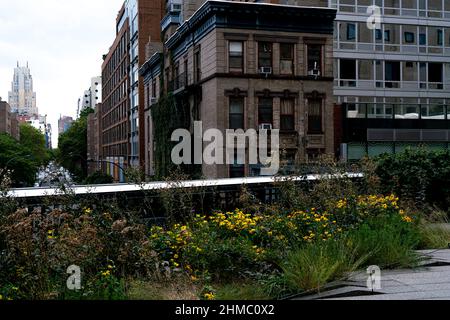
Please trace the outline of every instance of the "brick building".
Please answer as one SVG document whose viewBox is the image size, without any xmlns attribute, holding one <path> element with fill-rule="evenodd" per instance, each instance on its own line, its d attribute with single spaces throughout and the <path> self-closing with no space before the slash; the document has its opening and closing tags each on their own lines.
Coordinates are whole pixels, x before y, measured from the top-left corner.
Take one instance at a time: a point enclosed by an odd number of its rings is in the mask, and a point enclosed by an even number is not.
<svg viewBox="0 0 450 320">
<path fill-rule="evenodd" d="M 20 138 L 20 134 L 18 118 L 16 113 L 12 113 L 11 110 L 10 106 L 7 102 L 3 101 L 2 102 L 0 98 L 0 133 L 5 133 L 13 137 L 14 139 L 19 140 Z"/>
<path fill-rule="evenodd" d="M 125 0 L 123 5 L 118 14 L 116 22 L 116 37 L 107 55 L 105 55 L 102 67 L 102 96 L 103 100 L 102 113 L 102 125 L 101 140 L 102 157 L 104 161 L 116 163 L 122 168 L 130 166 L 144 166 L 144 149 L 145 130 L 144 123 L 144 84 L 138 73 L 139 68 L 146 62 L 146 45 L 150 40 L 159 41 L 161 32 L 160 25 L 164 12 L 164 0 Z M 124 181 L 123 169 L 111 171 L 116 181 Z"/>
<path fill-rule="evenodd" d="M 116 38 L 104 60 L 102 67 L 102 92 L 103 102 L 101 105 L 101 112 L 98 119 L 100 123 L 99 141 L 102 157 L 100 160 L 110 161 L 115 159 L 124 166 L 128 165 L 130 148 L 129 143 L 130 122 L 128 117 L 129 113 L 130 97 L 129 93 L 130 85 L 128 69 L 130 64 L 130 57 L 128 46 L 130 36 L 128 18 L 126 14 L 125 4 L 119 12 L 117 19 L 117 29 Z M 120 172 L 117 176 L 113 176 L 116 181 L 121 181 L 120 176 L 124 174 Z M 100 107 L 95 110 L 98 113 Z"/>
<path fill-rule="evenodd" d="M 147 129 L 146 144 L 147 174 L 153 174 L 155 166 L 154 150 L 158 148 L 154 139 L 155 124 L 152 119 L 152 106 L 156 105 L 161 94 L 171 93 L 179 105 L 187 106 L 189 115 L 188 128 L 192 131 L 193 121 L 203 121 L 203 129 L 216 128 L 223 132 L 227 129 L 254 129 L 267 128 L 280 129 L 280 144 L 282 163 L 289 164 L 297 160 L 308 160 L 324 153 L 334 153 L 333 117 L 334 113 L 333 84 L 333 21 L 335 17 L 335 10 L 324 8 L 309 8 L 296 6 L 226 1 L 183 1 L 181 10 L 173 10 L 173 6 L 168 6 L 167 14 L 162 23 L 164 38 L 164 50 L 153 54 L 141 69 L 146 86 L 147 104 L 146 113 Z M 202 164 L 202 176 L 216 178 L 259 175 L 261 167 L 250 165 L 208 165 Z M 181 22 L 187 20 L 178 27 L 177 21 Z"/>
</svg>

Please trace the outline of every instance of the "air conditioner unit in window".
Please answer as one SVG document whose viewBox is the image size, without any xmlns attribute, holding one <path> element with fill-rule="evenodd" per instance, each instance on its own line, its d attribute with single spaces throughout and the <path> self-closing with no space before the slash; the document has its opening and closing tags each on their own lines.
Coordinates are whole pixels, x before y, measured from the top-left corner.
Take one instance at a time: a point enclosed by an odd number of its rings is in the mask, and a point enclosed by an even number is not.
<svg viewBox="0 0 450 320">
<path fill-rule="evenodd" d="M 308 74 L 309 76 L 313 76 L 317 78 L 318 77 L 320 76 L 320 71 L 318 65 L 317 61 L 316 63 L 315 61 L 313 69 L 309 70 L 308 69 Z"/>
<path fill-rule="evenodd" d="M 313 69 L 308 71 L 308 75 L 318 77 L 320 76 L 320 70 L 318 69 Z"/>
<path fill-rule="evenodd" d="M 272 130 L 272 124 L 268 123 L 263 123 L 259 125 L 259 130 Z"/>
<path fill-rule="evenodd" d="M 181 12 L 182 8 L 182 5 L 177 3 L 170 3 L 170 5 L 169 9 L 171 13 L 176 12 Z"/>
<path fill-rule="evenodd" d="M 270 67 L 261 67 L 260 70 L 260 74 L 263 74 L 267 76 L 267 75 L 272 74 L 272 68 Z"/>
</svg>

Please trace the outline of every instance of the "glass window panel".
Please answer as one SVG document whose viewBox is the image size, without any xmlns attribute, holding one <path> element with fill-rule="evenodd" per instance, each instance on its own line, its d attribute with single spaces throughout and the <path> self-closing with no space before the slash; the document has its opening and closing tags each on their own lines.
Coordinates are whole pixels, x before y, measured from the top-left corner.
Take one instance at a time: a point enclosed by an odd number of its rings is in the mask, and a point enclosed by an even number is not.
<svg viewBox="0 0 450 320">
<path fill-rule="evenodd" d="M 358 63 L 358 78 L 361 80 L 373 80 L 373 61 L 371 60 L 359 60 Z"/>
<path fill-rule="evenodd" d="M 258 115 L 258 122 L 259 124 L 266 123 L 272 124 L 273 122 L 273 99 L 271 98 L 259 98 Z"/>
</svg>

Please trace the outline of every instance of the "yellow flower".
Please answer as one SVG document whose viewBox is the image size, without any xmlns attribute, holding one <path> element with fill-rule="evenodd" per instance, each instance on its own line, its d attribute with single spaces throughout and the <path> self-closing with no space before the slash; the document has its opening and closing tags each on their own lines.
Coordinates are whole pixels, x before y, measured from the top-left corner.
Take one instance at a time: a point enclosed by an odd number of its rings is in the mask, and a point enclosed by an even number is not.
<svg viewBox="0 0 450 320">
<path fill-rule="evenodd" d="M 3 297 L 0 293 L 0 300 L 3 300 Z"/>
<path fill-rule="evenodd" d="M 179 257 L 178 253 L 177 255 L 176 253 L 174 256 L 174 259 L 178 259 Z"/>
<path fill-rule="evenodd" d="M 214 300 L 215 296 L 213 293 L 205 293 L 204 296 L 207 300 Z"/>
<path fill-rule="evenodd" d="M 402 220 L 408 223 L 412 222 L 412 218 L 408 216 L 404 216 L 403 218 L 402 216 Z"/>
<path fill-rule="evenodd" d="M 197 281 L 199 279 L 197 277 L 193 276 L 191 276 L 191 280 L 193 281 Z"/>
<path fill-rule="evenodd" d="M 105 271 L 101 273 L 103 277 L 104 276 L 107 277 L 111 275 L 111 274 L 110 270 L 106 270 L 108 271 Z"/>
</svg>

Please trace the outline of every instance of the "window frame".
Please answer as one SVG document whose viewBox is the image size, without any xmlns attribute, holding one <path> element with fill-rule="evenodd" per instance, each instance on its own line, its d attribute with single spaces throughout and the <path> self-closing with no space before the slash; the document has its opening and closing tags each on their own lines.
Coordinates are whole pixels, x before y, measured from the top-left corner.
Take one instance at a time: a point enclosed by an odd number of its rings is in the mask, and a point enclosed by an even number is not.
<svg viewBox="0 0 450 320">
<path fill-rule="evenodd" d="M 273 108 L 273 97 L 258 97 L 258 126 L 262 124 L 266 124 L 267 123 L 272 125 L 273 127 L 273 119 L 274 121 L 273 113 L 274 109 Z M 271 111 L 271 120 L 269 121 L 261 121 L 262 116 L 260 116 L 264 113 L 260 112 L 265 109 L 270 109 Z M 268 107 L 268 104 L 263 106 L 262 101 L 268 101 L 271 100 L 270 107 Z M 266 113 L 269 114 L 269 112 Z"/>
<path fill-rule="evenodd" d="M 292 75 L 294 74 L 295 64 L 295 44 L 293 43 L 280 42 L 279 44 L 280 54 L 280 74 L 287 75 Z M 282 51 L 282 46 L 289 46 L 290 48 L 290 58 L 283 58 L 282 55 L 283 49 Z M 282 64 L 284 61 L 288 61 L 291 63 L 291 67 L 289 72 L 283 72 L 284 68 L 282 68 Z"/>
<path fill-rule="evenodd" d="M 308 110 L 308 122 L 307 133 L 310 134 L 323 134 L 323 98 L 317 97 L 318 98 L 311 97 L 307 98 Z M 318 102 L 319 106 L 318 114 L 311 114 L 313 109 L 312 108 L 312 102 Z M 316 129 L 316 127 L 312 124 L 318 124 Z"/>
<path fill-rule="evenodd" d="M 229 119 L 229 129 L 235 129 L 233 130 L 241 129 L 245 130 L 245 97 L 228 96 L 228 103 L 229 111 L 228 109 Z M 238 113 L 236 112 L 232 112 L 232 108 L 231 108 L 233 99 L 234 101 L 238 101 L 241 105 L 242 112 Z M 232 125 L 232 117 L 237 117 L 238 115 L 242 118 L 238 121 L 240 121 L 241 125 L 236 127 L 237 126 Z"/>
<path fill-rule="evenodd" d="M 244 71 L 244 56 L 245 52 L 244 47 L 244 41 L 240 40 L 229 40 L 228 43 L 228 66 L 229 72 L 236 73 L 243 73 Z M 239 43 L 241 47 L 240 56 L 239 55 L 235 56 L 231 56 L 234 51 L 232 53 L 231 49 L 232 43 Z M 240 67 L 232 67 L 231 63 L 232 59 L 233 58 L 240 58 Z"/>
<path fill-rule="evenodd" d="M 258 62 L 258 70 L 261 70 L 262 67 L 269 67 L 273 69 L 273 42 L 263 41 L 258 41 L 258 58 L 257 56 Z M 271 57 L 263 58 L 261 56 L 261 52 L 262 54 L 261 47 L 261 46 L 265 44 L 270 46 L 269 56 Z M 262 65 L 261 62 L 262 60 L 266 60 L 270 61 L 270 65 Z"/>
<path fill-rule="evenodd" d="M 281 98 L 280 101 L 280 131 L 295 131 L 295 111 L 296 99 L 294 98 Z M 291 113 L 283 113 L 283 101 L 287 101 L 291 102 L 291 109 L 292 107 Z M 289 128 L 284 127 L 284 123 L 283 119 L 290 119 L 291 125 Z"/>
</svg>

